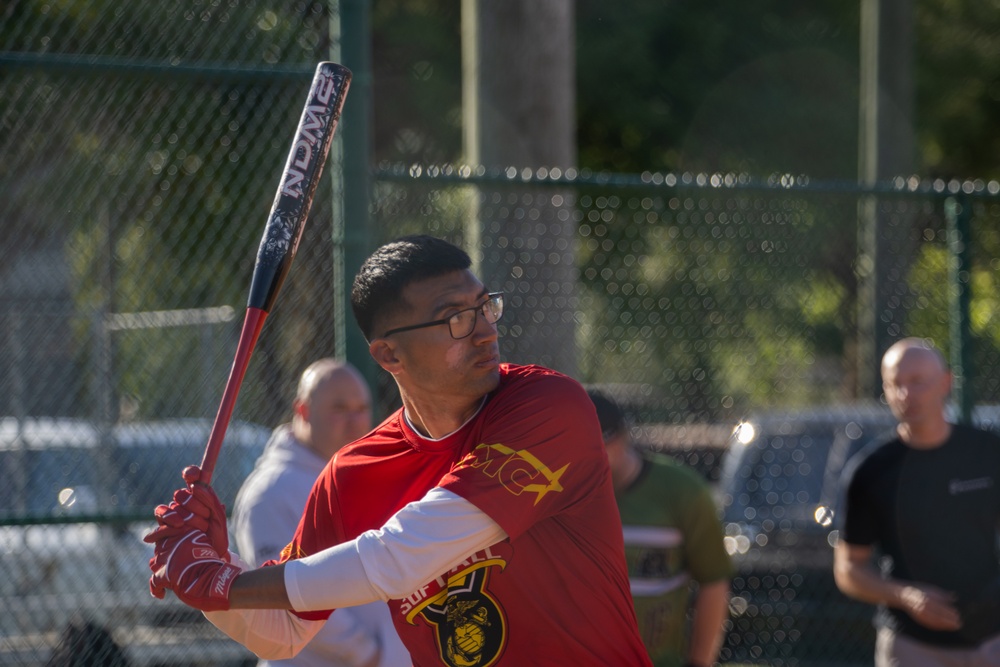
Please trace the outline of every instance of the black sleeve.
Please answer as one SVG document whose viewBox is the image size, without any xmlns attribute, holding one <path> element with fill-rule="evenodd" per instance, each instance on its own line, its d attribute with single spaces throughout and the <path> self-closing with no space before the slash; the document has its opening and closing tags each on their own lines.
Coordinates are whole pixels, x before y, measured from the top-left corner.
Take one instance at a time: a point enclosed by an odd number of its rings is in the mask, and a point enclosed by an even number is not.
<svg viewBox="0 0 1000 667">
<path fill-rule="evenodd" d="M 871 463 L 868 450 L 864 450 L 853 457 L 845 467 L 840 482 L 838 504 L 835 516 L 841 539 L 850 544 L 870 546 L 878 542 L 878 534 L 873 503 L 870 491 L 870 477 Z"/>
</svg>

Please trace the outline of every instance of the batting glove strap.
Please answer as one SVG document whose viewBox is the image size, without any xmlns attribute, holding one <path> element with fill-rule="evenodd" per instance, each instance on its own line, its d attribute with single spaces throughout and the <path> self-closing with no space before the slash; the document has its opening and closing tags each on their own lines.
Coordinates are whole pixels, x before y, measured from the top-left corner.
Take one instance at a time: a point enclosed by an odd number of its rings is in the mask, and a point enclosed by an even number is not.
<svg viewBox="0 0 1000 667">
<path fill-rule="evenodd" d="M 230 609 L 229 591 L 237 575 L 241 572 L 240 568 L 229 563 L 213 547 L 207 535 L 199 531 L 190 531 L 187 535 L 158 542 L 149 566 L 153 573 L 150 579 L 150 591 L 154 597 L 162 599 L 169 588 L 184 603 L 202 611 L 222 611 Z"/>
</svg>

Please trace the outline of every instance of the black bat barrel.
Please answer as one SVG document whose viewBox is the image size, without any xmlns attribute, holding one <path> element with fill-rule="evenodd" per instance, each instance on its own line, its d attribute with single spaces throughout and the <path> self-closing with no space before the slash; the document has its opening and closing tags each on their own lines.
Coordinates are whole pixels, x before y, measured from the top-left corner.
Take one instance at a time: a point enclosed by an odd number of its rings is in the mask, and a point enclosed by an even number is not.
<svg viewBox="0 0 1000 667">
<path fill-rule="evenodd" d="M 306 104 L 303 111 L 258 251 L 247 306 L 269 312 L 294 258 L 342 109 L 351 80 L 351 70 L 332 62 L 320 62 L 317 67 Z"/>
</svg>

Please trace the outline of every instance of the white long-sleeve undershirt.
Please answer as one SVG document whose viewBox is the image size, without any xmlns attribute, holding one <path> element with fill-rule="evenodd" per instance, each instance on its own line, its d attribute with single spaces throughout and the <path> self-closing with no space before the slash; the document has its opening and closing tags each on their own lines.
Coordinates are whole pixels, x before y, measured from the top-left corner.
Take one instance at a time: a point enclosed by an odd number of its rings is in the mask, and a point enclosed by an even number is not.
<svg viewBox="0 0 1000 667">
<path fill-rule="evenodd" d="M 490 517 L 464 498 L 436 486 L 420 500 L 403 507 L 380 529 L 365 532 L 357 538 L 306 557 L 286 563 L 284 573 L 286 591 L 293 608 L 299 611 L 325 610 L 364 604 L 372 601 L 402 598 L 478 551 L 506 539 L 506 532 Z M 281 659 L 293 656 L 315 635 L 324 622 L 305 620 L 286 610 L 232 610 L 205 613 L 207 619 L 229 636 L 264 659 Z M 240 560 L 241 569 L 249 569 Z"/>
</svg>

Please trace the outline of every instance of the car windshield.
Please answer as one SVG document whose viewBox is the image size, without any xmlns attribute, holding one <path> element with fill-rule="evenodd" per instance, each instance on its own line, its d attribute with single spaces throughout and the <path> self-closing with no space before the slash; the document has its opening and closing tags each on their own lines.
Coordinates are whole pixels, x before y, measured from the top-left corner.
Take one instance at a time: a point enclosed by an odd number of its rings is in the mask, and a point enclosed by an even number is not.
<svg viewBox="0 0 1000 667">
<path fill-rule="evenodd" d="M 0 485 L 0 514 L 39 516 L 79 515 L 110 512 L 143 512 L 169 500 L 181 483 L 180 472 L 187 465 L 196 464 L 201 460 L 208 431 L 208 423 L 179 421 L 150 425 L 137 424 L 119 428 L 106 437 L 100 437 L 86 425 L 77 425 L 63 432 L 51 428 L 42 436 L 10 441 L 0 447 L 0 473 L 9 483 Z M 269 434 L 269 430 L 256 425 L 232 424 L 223 449 L 223 460 L 213 481 L 213 486 L 224 504 L 231 505 L 239 486 L 250 472 Z"/>
<path fill-rule="evenodd" d="M 870 440 L 870 432 L 853 421 L 843 425 L 809 429 L 804 432 L 785 434 L 769 434 L 765 431 L 746 447 L 735 468 L 729 471 L 726 482 L 725 520 L 732 522 L 788 521 L 812 524 L 817 506 L 824 505 L 831 507 L 835 505 L 839 478 L 845 463 Z"/>
<path fill-rule="evenodd" d="M 726 519 L 732 521 L 756 521 L 766 519 L 801 519 L 812 512 L 811 508 L 818 500 L 818 495 L 823 483 L 824 472 L 833 437 L 820 438 L 804 434 L 793 436 L 778 436 L 766 437 L 755 447 L 749 450 L 738 473 L 739 485 L 735 488 L 731 504 L 726 510 Z"/>
<path fill-rule="evenodd" d="M 39 514 L 51 514 L 63 507 L 74 507 L 81 510 L 94 509 L 97 502 L 94 492 L 95 462 L 88 449 L 71 448 L 6 452 L 0 458 L 0 466 L 4 479 L 11 481 L 6 484 L 0 484 L 0 511 Z"/>
</svg>

